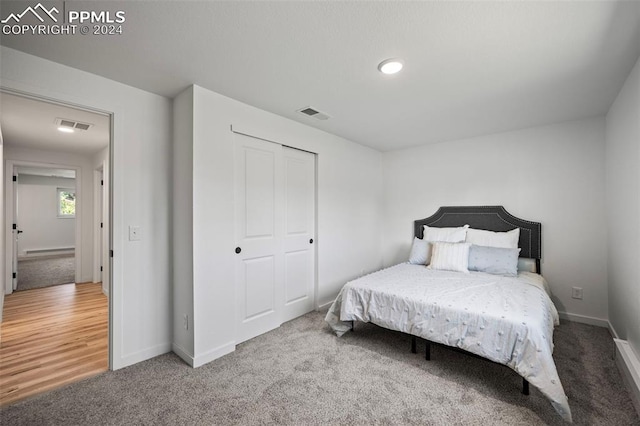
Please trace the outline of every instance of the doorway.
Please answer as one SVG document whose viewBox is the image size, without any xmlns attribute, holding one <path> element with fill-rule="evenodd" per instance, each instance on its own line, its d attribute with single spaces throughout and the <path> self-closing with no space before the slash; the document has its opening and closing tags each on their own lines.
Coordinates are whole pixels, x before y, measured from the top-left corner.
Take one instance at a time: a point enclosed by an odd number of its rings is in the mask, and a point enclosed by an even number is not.
<svg viewBox="0 0 640 426">
<path fill-rule="evenodd" d="M 82 239 L 75 236 L 82 236 L 76 225 L 82 223 L 81 211 L 75 208 L 79 204 L 77 186 L 79 180 L 78 171 L 74 168 L 54 168 L 30 166 L 18 166 L 14 164 L 13 182 L 14 190 L 14 217 L 12 222 L 16 224 L 14 251 L 16 276 L 13 285 L 14 292 L 79 282 L 80 272 L 78 267 L 81 263 L 75 254 L 82 253 Z"/>
<path fill-rule="evenodd" d="M 109 367 L 110 263 L 107 256 L 110 242 L 109 169 L 111 154 L 111 115 L 14 92 L 0 91 L 4 167 L 5 278 L 0 355 L 0 406 L 106 371 Z M 101 184 L 96 187 L 97 175 Z"/>
</svg>

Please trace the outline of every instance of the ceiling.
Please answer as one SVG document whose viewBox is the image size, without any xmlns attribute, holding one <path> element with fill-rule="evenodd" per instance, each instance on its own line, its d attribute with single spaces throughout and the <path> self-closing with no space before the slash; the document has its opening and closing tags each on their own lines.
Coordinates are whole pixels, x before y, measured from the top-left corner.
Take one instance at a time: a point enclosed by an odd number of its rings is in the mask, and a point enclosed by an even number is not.
<svg viewBox="0 0 640 426">
<path fill-rule="evenodd" d="M 110 121 L 108 116 L 52 103 L 32 99 L 7 93 L 0 93 L 0 125 L 4 144 L 8 146 L 54 151 L 68 152 L 83 155 L 92 155 L 108 146 L 110 138 Z M 57 130 L 58 126 L 55 121 L 60 118 L 92 125 L 87 131 L 77 130 L 73 133 L 64 133 Z"/>
<path fill-rule="evenodd" d="M 1 44 L 171 98 L 193 83 L 252 105 L 369 146 L 385 151 L 605 114 L 640 54 L 640 1 L 474 1 L 464 2 L 334 1 L 172 2 L 91 2 L 92 9 L 124 10 L 126 14 L 122 35 L 102 36 L 1 36 Z M 403 58 L 406 68 L 394 77 L 378 73 L 377 64 L 390 57 Z M 332 117 L 323 122 L 298 114 L 296 110 L 310 105 Z M 8 2 L 3 1 L 3 19 L 9 10 Z"/>
</svg>

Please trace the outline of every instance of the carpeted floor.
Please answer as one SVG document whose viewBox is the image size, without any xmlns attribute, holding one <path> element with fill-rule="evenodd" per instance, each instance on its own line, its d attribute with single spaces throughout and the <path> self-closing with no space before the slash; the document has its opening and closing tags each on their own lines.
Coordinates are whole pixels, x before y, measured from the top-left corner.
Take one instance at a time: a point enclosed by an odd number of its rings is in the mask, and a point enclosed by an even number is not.
<svg viewBox="0 0 640 426">
<path fill-rule="evenodd" d="M 323 322 L 323 314 L 314 312 L 285 324 L 276 330 L 239 345 L 235 352 L 197 369 L 191 369 L 172 353 L 114 372 L 110 372 L 4 408 L 0 412 L 0 422 L 7 425 L 42 425 L 147 424 L 187 425 L 274 424 L 303 425 L 347 424 L 502 425 L 539 425 L 563 423 L 546 399 L 532 386 L 530 397 L 521 394 L 521 378 L 508 368 L 437 346 L 432 348 L 432 361 L 425 361 L 422 354 L 410 354 L 410 337 L 367 324 L 357 324 L 356 331 L 337 339 Z M 574 423 L 581 425 L 640 425 L 637 415 L 612 358 L 613 345 L 606 329 L 564 321 L 556 331 L 555 359 L 572 408 Z"/>
<path fill-rule="evenodd" d="M 55 285 L 71 283 L 75 282 L 75 258 L 73 254 L 70 255 L 50 256 L 19 260 L 18 263 L 18 278 L 17 291 L 47 287 Z"/>
</svg>

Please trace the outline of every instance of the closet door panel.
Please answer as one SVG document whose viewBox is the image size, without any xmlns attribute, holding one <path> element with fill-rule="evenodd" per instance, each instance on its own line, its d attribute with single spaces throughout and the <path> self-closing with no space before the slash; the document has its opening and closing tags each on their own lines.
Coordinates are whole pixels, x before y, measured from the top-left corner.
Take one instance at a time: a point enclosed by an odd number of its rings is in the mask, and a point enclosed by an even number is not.
<svg viewBox="0 0 640 426">
<path fill-rule="evenodd" d="M 283 196 L 282 149 L 280 145 L 234 133 L 235 147 L 236 249 L 236 303 L 238 320 L 236 330 L 237 342 L 241 342 L 278 327 L 281 323 L 281 308 L 283 273 Z"/>
<path fill-rule="evenodd" d="M 285 219 L 284 229 L 285 287 L 283 321 L 287 321 L 314 310 L 315 304 L 314 299 L 315 293 L 315 249 L 316 245 L 315 236 L 315 191 L 316 187 L 315 174 L 315 155 L 310 153 L 283 146 L 284 179 Z"/>
</svg>

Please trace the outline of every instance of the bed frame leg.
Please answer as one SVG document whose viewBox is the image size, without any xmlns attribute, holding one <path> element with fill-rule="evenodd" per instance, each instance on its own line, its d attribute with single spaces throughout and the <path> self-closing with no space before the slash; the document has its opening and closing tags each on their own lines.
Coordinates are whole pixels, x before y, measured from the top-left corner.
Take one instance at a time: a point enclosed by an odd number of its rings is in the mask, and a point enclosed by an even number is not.
<svg viewBox="0 0 640 426">
<path fill-rule="evenodd" d="M 530 393 L 529 386 L 529 382 L 525 379 L 523 377 L 523 388 L 522 393 L 525 395 L 529 395 Z"/>
<path fill-rule="evenodd" d="M 416 353 L 417 351 L 417 340 L 415 336 L 412 336 L 411 343 L 411 351 L 412 353 Z"/>
<path fill-rule="evenodd" d="M 430 360 L 431 358 L 430 350 L 431 348 L 431 342 L 427 340 L 426 343 L 425 358 L 426 360 Z"/>
</svg>

